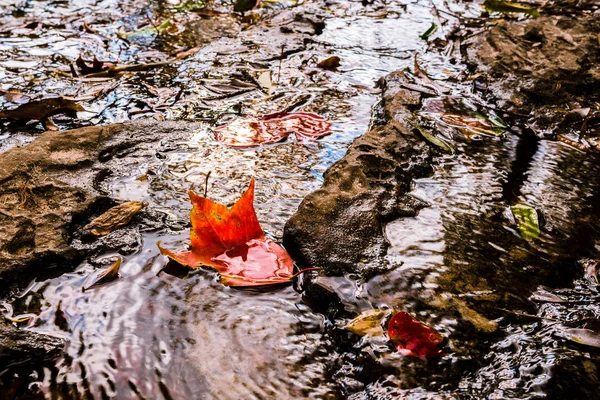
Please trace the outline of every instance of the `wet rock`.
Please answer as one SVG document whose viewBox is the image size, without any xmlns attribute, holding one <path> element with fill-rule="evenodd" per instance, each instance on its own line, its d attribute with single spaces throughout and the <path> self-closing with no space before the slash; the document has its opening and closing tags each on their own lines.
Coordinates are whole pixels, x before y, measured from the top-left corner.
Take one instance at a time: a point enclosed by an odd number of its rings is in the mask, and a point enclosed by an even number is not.
<svg viewBox="0 0 600 400">
<path fill-rule="evenodd" d="M 356 140 L 343 158 L 332 166 L 324 175 L 324 183 L 322 187 L 305 198 L 295 215 L 286 223 L 284 235 L 284 244 L 293 257 L 304 266 L 317 266 L 323 268 L 326 274 L 341 274 L 345 272 L 366 271 L 382 263 L 388 245 L 383 234 L 383 222 L 400 215 L 415 215 L 422 204 L 407 196 L 413 179 L 426 176 L 431 172 L 430 161 L 432 149 L 417 136 L 410 122 L 415 118 L 408 107 L 420 103 L 420 94 L 401 87 L 405 81 L 404 73 L 397 72 L 384 79 L 383 123 Z"/>
<path fill-rule="evenodd" d="M 5 319 L 0 317 L 0 363 L 3 357 L 15 358 L 16 356 L 22 358 L 27 356 L 37 358 L 50 358 L 59 354 L 65 343 L 63 339 L 17 328 Z"/>
<path fill-rule="evenodd" d="M 73 232 L 78 226 L 82 226 L 114 204 L 104 191 L 102 182 L 107 176 L 126 175 L 138 162 L 140 158 L 151 156 L 167 146 L 167 140 L 176 140 L 190 135 L 194 126 L 152 122 L 110 125 L 103 127 L 89 127 L 68 131 L 46 132 L 29 145 L 22 148 L 17 148 L 0 155 L 0 223 L 3 229 L 0 233 L 0 290 L 6 291 L 9 284 L 25 282 L 35 276 L 48 273 L 59 273 L 69 269 L 84 257 L 91 248 L 84 246 L 72 247 Z M 127 239 L 132 252 L 137 247 L 139 239 L 137 232 L 124 234 L 115 232 L 117 237 Z M 125 244 L 120 239 L 119 246 Z"/>
<path fill-rule="evenodd" d="M 489 90 L 497 99 L 500 106 L 522 115 L 530 115 L 528 124 L 540 137 L 548 137 L 555 133 L 564 116 L 564 110 L 574 109 L 589 106 L 600 81 L 600 45 L 597 35 L 600 24 L 597 17 L 591 14 L 583 14 L 574 19 L 571 15 L 547 15 L 527 21 L 500 21 L 481 35 L 476 35 L 466 40 L 461 46 L 462 54 L 466 55 L 466 62 L 472 66 L 476 73 L 486 73 L 492 78 Z"/>
</svg>

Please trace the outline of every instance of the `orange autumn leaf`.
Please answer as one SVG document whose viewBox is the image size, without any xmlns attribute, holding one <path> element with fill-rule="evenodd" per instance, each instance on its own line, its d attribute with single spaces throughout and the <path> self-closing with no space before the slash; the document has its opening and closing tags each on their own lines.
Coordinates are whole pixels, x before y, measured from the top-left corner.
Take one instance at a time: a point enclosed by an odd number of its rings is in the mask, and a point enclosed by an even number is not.
<svg viewBox="0 0 600 400">
<path fill-rule="evenodd" d="M 188 191 L 193 207 L 190 215 L 192 226 L 190 234 L 191 250 L 179 253 L 175 253 L 158 245 L 160 253 L 181 264 L 193 268 L 204 266 L 214 268 L 221 276 L 221 283 L 230 286 L 255 286 L 286 283 L 293 279 L 293 261 L 287 252 L 279 245 L 266 237 L 259 224 L 253 205 L 255 184 L 253 177 L 247 190 L 235 204 L 230 208 L 198 195 L 192 191 Z"/>
</svg>

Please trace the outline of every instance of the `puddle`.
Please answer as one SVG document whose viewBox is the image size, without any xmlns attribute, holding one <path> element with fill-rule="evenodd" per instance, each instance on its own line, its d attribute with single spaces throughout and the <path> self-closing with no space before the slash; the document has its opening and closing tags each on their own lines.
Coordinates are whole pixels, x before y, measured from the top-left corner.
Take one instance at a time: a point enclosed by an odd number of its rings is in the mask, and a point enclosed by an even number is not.
<svg viewBox="0 0 600 400">
<path fill-rule="evenodd" d="M 172 249 L 183 248 L 188 241 L 189 187 L 202 191 L 209 171 L 208 197 L 231 206 L 254 175 L 257 179 L 255 204 L 260 223 L 268 236 L 280 241 L 284 224 L 307 194 L 320 186 L 324 170 L 342 156 L 353 139 L 367 130 L 378 93 L 374 83 L 386 73 L 412 66 L 414 52 L 433 78 L 452 78 L 460 68 L 448 64 L 444 57 L 427 54 L 427 43 L 419 38 L 433 23 L 431 4 L 331 1 L 325 7 L 305 1 L 302 17 L 294 16 L 294 1 L 258 11 L 262 29 L 253 29 L 241 15 L 232 15 L 230 2 L 213 2 L 214 14 L 175 12 L 171 2 L 39 1 L 15 5 L 0 1 L 0 90 L 18 90 L 29 95 L 55 94 L 92 99 L 80 101 L 90 113 L 80 119 L 56 118 L 54 123 L 63 128 L 119 122 L 145 117 L 205 123 L 189 141 L 172 143 L 172 150 L 140 161 L 135 175 L 106 179 L 103 189 L 116 199 L 147 201 L 150 208 L 168 215 L 164 231 L 140 233 L 138 249 L 122 256 L 121 279 L 88 291 L 81 290 L 86 277 L 114 253 L 83 262 L 75 272 L 34 284 L 10 302 L 17 314 L 34 312 L 37 316 L 30 329 L 67 338 L 66 356 L 52 364 L 32 366 L 26 361 L 1 368 L 0 390 L 15 399 L 35 394 L 48 398 L 217 398 L 440 398 L 535 398 L 544 396 L 564 366 L 561 361 L 585 357 L 586 352 L 555 337 L 556 322 L 544 318 L 574 322 L 599 316 L 597 289 L 581 279 L 577 259 L 593 254 L 598 232 L 598 176 L 592 160 L 561 144 L 543 141 L 525 147 L 515 134 L 460 143 L 455 156 L 439 157 L 433 176 L 415 182 L 413 195 L 431 203 L 415 217 L 391 222 L 385 229 L 391 244 L 387 258 L 397 267 L 364 283 L 331 278 L 348 304 L 399 307 L 420 316 L 451 339 L 447 356 L 437 363 L 399 357 L 381 342 L 339 343 L 329 335 L 332 322 L 308 307 L 293 286 L 261 292 L 225 288 L 212 270 L 164 271 L 166 259 L 158 254 L 157 240 Z M 211 130 L 240 116 L 263 114 L 285 109 L 297 109 L 322 115 L 333 123 L 333 134 L 307 146 L 292 139 L 255 150 L 234 150 L 215 142 Z M 198 52 L 166 67 L 101 80 L 73 78 L 69 66 L 79 56 L 129 64 L 163 61 L 196 45 Z M 528 242 L 502 217 L 503 209 L 520 202 L 530 204 L 545 218 L 539 238 Z M 497 332 L 481 332 L 478 343 L 464 342 L 469 330 L 458 322 L 458 310 L 444 311 L 432 306 L 444 296 L 460 299 L 484 327 L 493 320 L 499 325 Z M 28 143 L 40 133 L 40 124 L 5 124 L 0 133 L 0 152 Z M 168 18 L 183 29 L 178 37 L 151 35 L 126 42 L 115 35 L 142 29 Z M 527 298 L 541 284 L 574 301 L 567 304 L 533 303 Z M 316 69 L 316 61 L 337 55 L 343 61 L 337 72 Z M 444 3 L 444 12 L 478 15 L 479 7 Z M 251 79 L 269 70 L 273 87 L 257 88 Z M 530 317 L 503 311 L 516 305 L 527 311 Z M 82 31 L 83 21 L 97 33 Z"/>
<path fill-rule="evenodd" d="M 255 203 L 261 225 L 268 236 L 280 241 L 284 224 L 306 194 L 320 186 L 324 170 L 342 156 L 353 139 L 368 129 L 373 104 L 379 99 L 375 83 L 382 75 L 412 65 L 411 52 L 423 50 L 424 42 L 417 36 L 431 24 L 427 5 L 364 5 L 344 2 L 332 3 L 329 8 L 309 7 L 300 24 L 291 24 L 293 7 L 260 11 L 267 23 L 265 29 L 240 31 L 241 18 L 224 15 L 209 20 L 189 16 L 181 23 L 201 36 L 187 47 L 213 41 L 191 56 L 173 66 L 99 82 L 68 77 L 68 65 L 82 53 L 85 59 L 114 60 L 118 56 L 123 64 L 164 60 L 172 49 L 161 47 L 159 42 L 133 43 L 125 49 L 113 32 L 134 30 L 148 15 L 160 15 L 162 3 L 142 4 L 126 3 L 37 2 L 25 5 L 27 21 L 45 20 L 39 33 L 3 34 L 0 41 L 6 60 L 37 63 L 26 80 L 19 66 L 1 67 L 3 90 L 18 90 L 28 93 L 58 93 L 79 98 L 100 90 L 104 91 L 92 101 L 81 101 L 86 109 L 98 113 L 85 120 L 54 120 L 61 127 L 119 122 L 157 113 L 137 113 L 157 101 L 138 81 L 159 89 L 167 89 L 169 103 L 183 87 L 182 96 L 159 118 L 204 121 L 205 125 L 188 143 L 173 143 L 173 150 L 152 159 L 140 159 L 137 173 L 129 177 L 117 177 L 104 182 L 104 189 L 117 199 L 148 201 L 149 207 L 168 215 L 168 231 L 141 234 L 140 247 L 132 254 L 124 255 L 120 280 L 85 292 L 80 289 L 94 266 L 87 260 L 75 272 L 34 284 L 12 303 L 17 314 L 26 310 L 38 314 L 32 329 L 68 338 L 67 357 L 24 376 L 18 364 L 3 372 L 23 378 L 6 390 L 16 394 L 39 392 L 46 397 L 187 398 L 335 398 L 339 393 L 326 368 L 334 348 L 325 334 L 324 316 L 311 311 L 292 287 L 261 293 L 228 288 L 219 283 L 215 272 L 201 269 L 179 278 L 160 271 L 167 265 L 154 243 L 159 239 L 171 249 L 186 245 L 190 205 L 185 192 L 191 187 L 202 189 L 209 171 L 208 196 L 224 204 L 233 204 L 252 176 L 257 178 Z M 291 107 L 320 114 L 333 123 L 333 134 L 315 143 L 302 146 L 292 137 L 286 142 L 255 150 L 232 150 L 215 142 L 210 129 L 243 115 L 258 115 Z M 256 90 L 229 96 L 235 82 L 268 70 L 274 84 L 270 91 Z M 32 141 L 39 131 L 35 123 L 25 130 L 11 123 L 2 144 L 2 151 Z M 315 61 L 337 54 L 343 61 L 338 73 L 316 69 Z M 84 21 L 110 40 L 106 45 L 95 34 L 72 32 Z M 401 42 L 389 39 L 399 28 L 404 33 Z M 376 18 L 368 16 L 376 10 L 387 11 Z M 314 30 L 323 21 L 323 33 L 315 35 Z M 19 46 L 34 35 L 32 46 Z M 5 14 L 2 21 L 15 21 L 11 15 Z M 107 10 L 112 7 L 129 18 Z M 27 51 L 42 47 L 43 53 Z"/>
</svg>

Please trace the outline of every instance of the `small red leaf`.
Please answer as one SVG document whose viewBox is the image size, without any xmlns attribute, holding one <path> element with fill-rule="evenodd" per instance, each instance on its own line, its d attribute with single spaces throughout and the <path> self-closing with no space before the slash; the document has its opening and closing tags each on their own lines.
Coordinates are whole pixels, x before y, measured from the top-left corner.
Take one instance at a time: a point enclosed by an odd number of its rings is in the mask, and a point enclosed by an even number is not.
<svg viewBox="0 0 600 400">
<path fill-rule="evenodd" d="M 438 347 L 443 342 L 443 336 L 431 328 L 414 319 L 410 314 L 401 311 L 395 314 L 390 321 L 388 327 L 388 336 L 394 343 L 399 352 L 404 355 L 425 358 L 438 357 L 444 354 Z"/>
<path fill-rule="evenodd" d="M 220 273 L 222 283 L 229 286 L 254 286 L 287 283 L 293 278 L 293 261 L 287 252 L 280 246 L 265 236 L 260 226 L 253 207 L 254 193 L 254 179 L 252 179 L 247 190 L 237 202 L 229 209 L 225 206 L 214 202 L 191 191 L 189 193 L 193 206 L 191 213 L 192 228 L 190 235 L 192 250 L 176 254 L 159 246 L 161 253 L 181 264 L 194 268 L 205 266 L 213 268 Z"/>
<path fill-rule="evenodd" d="M 319 115 L 310 113 L 294 113 L 280 112 L 265 115 L 261 118 L 249 117 L 236 120 L 226 125 L 218 127 L 214 130 L 216 140 L 235 148 L 247 148 L 276 143 L 285 139 L 292 133 L 295 133 L 299 142 L 310 142 L 331 133 L 331 123 Z"/>
</svg>

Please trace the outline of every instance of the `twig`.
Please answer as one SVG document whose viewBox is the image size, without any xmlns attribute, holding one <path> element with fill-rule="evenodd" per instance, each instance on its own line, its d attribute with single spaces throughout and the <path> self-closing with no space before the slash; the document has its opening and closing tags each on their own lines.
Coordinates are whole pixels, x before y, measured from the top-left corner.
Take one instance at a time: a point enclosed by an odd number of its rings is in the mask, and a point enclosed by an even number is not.
<svg viewBox="0 0 600 400">
<path fill-rule="evenodd" d="M 206 174 L 205 181 L 205 186 L 204 195 L 205 199 L 207 197 L 208 183 L 209 176 L 210 176 L 212 171 L 210 171 Z"/>
<path fill-rule="evenodd" d="M 285 44 L 282 44 L 281 49 L 281 57 L 279 61 L 278 70 L 277 81 L 277 85 L 279 85 L 280 75 L 281 71 L 281 67 L 283 59 L 283 55 L 285 47 Z"/>
<path fill-rule="evenodd" d="M 497 308 L 497 309 L 514 315 L 519 316 L 537 319 L 553 321 L 554 322 L 562 322 L 561 320 L 552 318 L 544 317 L 539 316 L 531 314 L 517 312 L 509 310 L 502 308 Z"/>
</svg>

